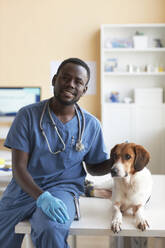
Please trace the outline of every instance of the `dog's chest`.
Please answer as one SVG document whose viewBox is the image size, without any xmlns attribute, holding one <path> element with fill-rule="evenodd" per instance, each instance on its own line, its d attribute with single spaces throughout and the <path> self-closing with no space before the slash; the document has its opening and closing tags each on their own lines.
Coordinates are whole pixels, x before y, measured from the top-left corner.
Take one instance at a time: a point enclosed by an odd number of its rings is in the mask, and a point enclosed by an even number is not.
<svg viewBox="0 0 165 248">
<path fill-rule="evenodd" d="M 125 205 L 128 205 L 136 203 L 137 197 L 138 191 L 139 193 L 138 184 L 137 186 L 136 182 L 132 181 L 127 182 L 126 180 L 121 180 L 116 179 L 115 181 L 114 179 L 114 183 L 113 196 L 114 201 L 118 201 Z"/>
</svg>

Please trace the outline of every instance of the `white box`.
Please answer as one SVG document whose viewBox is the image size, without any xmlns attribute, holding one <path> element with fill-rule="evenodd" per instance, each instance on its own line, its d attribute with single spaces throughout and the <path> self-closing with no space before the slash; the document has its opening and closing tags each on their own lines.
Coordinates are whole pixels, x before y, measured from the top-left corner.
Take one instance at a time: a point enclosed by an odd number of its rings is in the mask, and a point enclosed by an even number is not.
<svg viewBox="0 0 165 248">
<path fill-rule="evenodd" d="M 143 35 L 136 35 L 134 36 L 133 37 L 133 42 L 134 48 L 139 49 L 144 49 L 148 48 L 148 37 Z"/>
<path fill-rule="evenodd" d="M 135 88 L 134 91 L 134 99 L 136 104 L 141 105 L 159 105 L 163 103 L 163 88 Z"/>
</svg>

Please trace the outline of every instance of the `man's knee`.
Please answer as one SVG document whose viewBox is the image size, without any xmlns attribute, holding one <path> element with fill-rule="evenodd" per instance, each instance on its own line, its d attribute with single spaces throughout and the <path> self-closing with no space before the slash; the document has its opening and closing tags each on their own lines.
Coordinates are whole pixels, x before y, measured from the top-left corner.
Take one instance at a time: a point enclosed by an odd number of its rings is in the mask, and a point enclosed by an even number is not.
<svg viewBox="0 0 165 248">
<path fill-rule="evenodd" d="M 40 213 L 40 219 L 36 218 L 32 220 L 31 221 L 32 229 L 31 236 L 34 244 L 36 248 L 54 247 L 59 248 L 64 247 L 68 247 L 67 244 L 67 239 L 69 231 L 70 226 L 70 222 L 68 221 L 67 223 L 63 224 L 53 221 L 43 213 L 41 211 Z"/>
<path fill-rule="evenodd" d="M 35 232 L 41 233 L 43 232 L 51 234 L 49 235 L 53 234 L 54 236 L 54 232 L 58 232 L 58 230 L 61 231 L 62 229 L 66 231 L 69 230 L 71 223 L 72 222 L 68 221 L 64 224 L 59 223 L 50 219 L 40 208 L 37 208 L 35 212 L 30 220 L 32 228 Z"/>
</svg>

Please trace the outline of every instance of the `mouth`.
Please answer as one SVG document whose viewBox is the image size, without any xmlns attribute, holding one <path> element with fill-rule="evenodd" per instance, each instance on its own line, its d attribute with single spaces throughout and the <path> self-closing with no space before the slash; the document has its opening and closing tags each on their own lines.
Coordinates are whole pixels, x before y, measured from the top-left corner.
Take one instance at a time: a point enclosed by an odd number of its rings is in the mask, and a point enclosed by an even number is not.
<svg viewBox="0 0 165 248">
<path fill-rule="evenodd" d="M 75 93 L 73 91 L 66 89 L 65 89 L 61 91 L 61 93 L 63 96 L 68 98 L 75 97 Z"/>
<path fill-rule="evenodd" d="M 112 177 L 119 178 L 124 178 L 128 176 L 128 173 L 125 173 L 125 175 L 115 174 L 111 174 Z"/>
</svg>

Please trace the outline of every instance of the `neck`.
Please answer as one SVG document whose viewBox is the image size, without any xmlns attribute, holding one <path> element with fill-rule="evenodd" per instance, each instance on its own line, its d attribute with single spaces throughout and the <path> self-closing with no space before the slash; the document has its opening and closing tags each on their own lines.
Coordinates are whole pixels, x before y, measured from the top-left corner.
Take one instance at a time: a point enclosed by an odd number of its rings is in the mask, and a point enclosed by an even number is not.
<svg viewBox="0 0 165 248">
<path fill-rule="evenodd" d="M 71 120 L 75 115 L 75 111 L 74 104 L 72 105 L 64 105 L 62 104 L 54 98 L 53 97 L 50 101 L 50 105 L 49 105 L 51 109 L 62 122 L 65 123 Z"/>
</svg>

